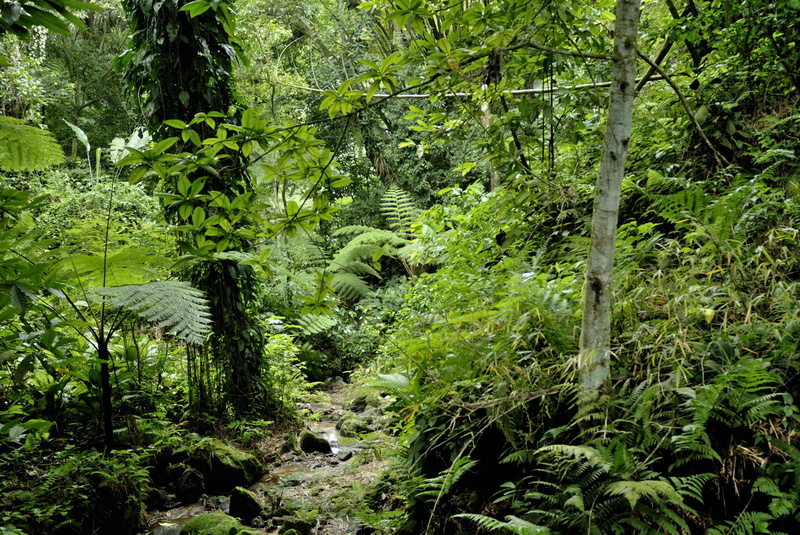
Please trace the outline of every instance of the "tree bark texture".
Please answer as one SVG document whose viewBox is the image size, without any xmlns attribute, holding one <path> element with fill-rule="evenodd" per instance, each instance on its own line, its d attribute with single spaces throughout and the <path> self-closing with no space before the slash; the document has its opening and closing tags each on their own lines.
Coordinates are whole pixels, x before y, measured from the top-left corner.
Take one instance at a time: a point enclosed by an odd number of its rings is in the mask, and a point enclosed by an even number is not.
<svg viewBox="0 0 800 535">
<path fill-rule="evenodd" d="M 617 0 L 613 60 L 613 74 L 603 151 L 595 193 L 593 216 L 592 238 L 587 265 L 579 359 L 579 367 L 582 393 L 591 400 L 608 387 L 610 365 L 611 284 L 622 180 L 627 160 L 632 126 L 634 93 L 636 78 L 636 46 L 640 0 Z"/>
</svg>

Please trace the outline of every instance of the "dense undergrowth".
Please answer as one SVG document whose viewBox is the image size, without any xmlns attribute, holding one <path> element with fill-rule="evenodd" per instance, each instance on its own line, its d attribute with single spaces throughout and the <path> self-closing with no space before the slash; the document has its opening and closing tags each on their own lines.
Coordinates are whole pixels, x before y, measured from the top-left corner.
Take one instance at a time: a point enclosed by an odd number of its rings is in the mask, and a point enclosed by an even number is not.
<svg viewBox="0 0 800 535">
<path fill-rule="evenodd" d="M 13 65 L 1 71 L 3 116 L 0 158 L 0 533 L 28 535 L 136 531 L 161 457 L 198 449 L 214 434 L 248 447 L 303 420 L 294 403 L 309 398 L 316 382 L 340 375 L 392 395 L 400 465 L 370 491 L 365 517 L 378 533 L 427 534 L 790 534 L 800 521 L 800 427 L 798 419 L 800 226 L 797 1 L 647 3 L 641 10 L 639 51 L 662 69 L 642 61 L 616 244 L 612 302 L 612 375 L 608 391 L 588 401 L 578 384 L 581 307 L 596 175 L 604 124 L 602 112 L 613 2 L 465 2 L 453 7 L 436 2 L 309 2 L 304 11 L 240 1 L 245 39 L 237 43 L 227 2 L 197 2 L 168 16 L 199 33 L 192 46 L 232 41 L 214 52 L 224 69 L 198 48 L 193 55 L 207 80 L 224 83 L 230 102 L 192 117 L 159 117 L 130 109 L 100 110 L 98 72 L 112 72 L 113 51 L 89 59 L 41 33 L 24 45 L 0 34 Z M 119 9 L 90 22 L 79 51 L 108 31 L 121 44 L 128 29 Z M 86 148 L 88 164 L 64 157 L 53 137 L 18 120 L 43 124 L 47 116 L 65 148 Z M 162 90 L 149 70 L 156 63 L 130 49 L 125 60 L 153 90 Z M 233 101 L 232 57 L 246 52 L 259 60 L 239 66 L 241 90 L 252 102 Z M 178 91 L 149 106 L 181 110 L 194 101 Z M 130 131 L 130 117 L 155 126 L 157 140 Z M 191 292 L 182 277 L 204 286 L 208 301 Z M 148 18 L 135 16 L 130 21 L 144 40 Z M 431 93 L 389 98 L 404 86 Z M 48 64 L 44 45 L 59 48 L 59 62 Z M 115 127 L 92 118 L 128 114 Z M 66 65 L 91 60 L 93 67 L 67 72 Z M 217 321 L 209 335 L 209 300 Z M 144 14 L 154 3 L 132 2 Z M 103 149 L 92 156 L 88 139 Z"/>
</svg>

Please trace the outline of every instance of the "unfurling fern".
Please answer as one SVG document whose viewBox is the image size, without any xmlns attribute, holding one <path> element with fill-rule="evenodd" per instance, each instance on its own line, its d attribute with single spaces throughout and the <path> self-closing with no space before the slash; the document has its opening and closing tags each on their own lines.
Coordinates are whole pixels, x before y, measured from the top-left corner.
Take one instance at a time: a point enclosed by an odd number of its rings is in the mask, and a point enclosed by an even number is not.
<svg viewBox="0 0 800 535">
<path fill-rule="evenodd" d="M 47 131 L 27 125 L 23 120 L 5 116 L 0 116 L 0 170 L 9 171 L 40 170 L 64 162 L 64 155 L 59 145 Z"/>
<path fill-rule="evenodd" d="M 97 287 L 89 288 L 88 295 L 107 305 L 136 313 L 147 321 L 154 323 L 191 343 L 202 344 L 211 327 L 211 321 L 207 303 L 201 292 L 184 281 L 160 281 L 150 283 L 110 287 Z"/>
</svg>

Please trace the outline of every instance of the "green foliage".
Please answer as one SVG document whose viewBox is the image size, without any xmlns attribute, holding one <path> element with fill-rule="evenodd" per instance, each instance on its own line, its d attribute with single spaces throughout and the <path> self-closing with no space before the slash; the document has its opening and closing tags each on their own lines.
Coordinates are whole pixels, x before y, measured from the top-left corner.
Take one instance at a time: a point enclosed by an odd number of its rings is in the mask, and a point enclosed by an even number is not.
<svg viewBox="0 0 800 535">
<path fill-rule="evenodd" d="M 146 321 L 154 323 L 160 327 L 170 330 L 175 335 L 192 343 L 201 344 L 205 342 L 205 338 L 210 329 L 210 322 L 207 302 L 200 291 L 181 281 L 159 281 L 144 284 L 106 287 L 96 287 L 88 288 L 88 295 L 95 295 L 99 297 L 98 301 L 123 310 L 135 312 Z"/>
<path fill-rule="evenodd" d="M 291 407 L 307 393 L 311 386 L 305 376 L 306 365 L 299 357 L 301 350 L 295 343 L 291 335 L 285 334 L 271 334 L 268 339 L 265 348 L 265 355 L 266 367 L 276 395 L 282 404 L 287 407 Z"/>
<path fill-rule="evenodd" d="M 434 502 L 439 502 L 442 497 L 450 493 L 453 488 L 463 476 L 475 466 L 478 462 L 465 457 L 456 460 L 449 468 L 433 478 L 425 478 L 419 481 L 417 490 L 415 496 L 423 500 Z"/>
<path fill-rule="evenodd" d="M 83 21 L 73 12 L 77 10 L 92 10 L 96 11 L 103 8 L 92 3 L 76 0 L 24 0 L 20 2 L 10 3 L 4 7 L 0 19 L 0 35 L 8 33 L 23 37 L 28 37 L 36 27 L 41 26 L 52 32 L 65 35 L 70 33 L 70 23 L 81 29 L 85 28 Z M 8 59 L 0 55 L 0 66 L 5 66 Z"/>
<path fill-rule="evenodd" d="M 174 119 L 191 120 L 197 113 L 228 109 L 235 101 L 231 77 L 232 69 L 238 54 L 238 45 L 233 37 L 235 26 L 234 12 L 228 2 L 171 2 L 155 5 L 146 1 L 130 0 L 123 3 L 131 33 L 131 46 L 118 58 L 117 69 L 122 72 L 129 90 L 140 102 L 142 112 L 151 132 L 161 132 L 164 121 Z"/>
<path fill-rule="evenodd" d="M 23 120 L 0 116 L 0 169 L 7 171 L 38 170 L 64 162 L 64 155 L 59 146 L 48 132 L 41 129 L 26 125 Z"/>
<path fill-rule="evenodd" d="M 467 513 L 456 515 L 456 518 L 464 518 L 473 521 L 482 529 L 492 532 L 504 530 L 517 535 L 547 535 L 552 532 L 545 527 L 539 526 L 520 518 L 511 515 L 505 516 L 505 521 L 501 521 L 484 515 Z"/>
<path fill-rule="evenodd" d="M 420 211 L 415 205 L 413 200 L 409 194 L 397 186 L 393 186 L 387 190 L 381 200 L 381 212 L 386 219 L 390 229 L 406 239 L 412 238 L 411 228 L 418 218 Z"/>
<path fill-rule="evenodd" d="M 5 478 L 1 484 L 3 490 L 0 502 L 4 511 L 15 511 L 16 515 L 9 519 L 11 524 L 29 534 L 50 533 L 63 529 L 94 530 L 115 530 L 120 533 L 131 534 L 136 532 L 142 505 L 141 496 L 148 478 L 147 470 L 140 467 L 142 460 L 139 454 L 127 450 L 114 452 L 106 457 L 96 452 L 80 452 L 68 445 L 64 450 L 54 455 L 53 461 L 40 472 L 36 471 L 20 480 Z M 24 459 L 6 455 L 0 461 L 5 472 L 11 467 L 11 463 L 29 463 Z M 16 477 L 22 475 L 15 470 Z"/>
</svg>

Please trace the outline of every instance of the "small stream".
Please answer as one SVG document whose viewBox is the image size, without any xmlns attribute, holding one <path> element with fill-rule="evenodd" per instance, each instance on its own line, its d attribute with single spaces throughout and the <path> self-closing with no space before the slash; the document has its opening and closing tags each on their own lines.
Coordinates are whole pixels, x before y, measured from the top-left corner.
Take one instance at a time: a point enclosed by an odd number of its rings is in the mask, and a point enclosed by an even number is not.
<svg viewBox="0 0 800 535">
<path fill-rule="evenodd" d="M 353 452 L 370 446 L 348 439 L 346 446 L 340 446 L 340 436 L 336 426 L 337 415 L 341 414 L 343 407 L 343 392 L 333 390 L 330 404 L 305 404 L 304 408 L 310 408 L 314 414 L 320 414 L 320 420 L 309 422 L 307 428 L 328 441 L 331 446 L 331 453 L 327 455 L 317 454 L 307 454 L 303 460 L 291 454 L 284 454 L 280 463 L 272 466 L 260 480 L 250 486 L 249 490 L 259 494 L 265 489 L 276 485 L 289 478 L 296 478 L 312 471 L 335 466 L 347 461 L 351 457 Z M 230 506 L 230 496 L 204 496 L 201 502 L 186 505 L 177 503 L 175 507 L 169 507 L 169 500 L 165 510 L 147 512 L 148 532 L 153 535 L 177 535 L 184 524 L 194 517 L 217 510 L 228 513 Z"/>
</svg>

